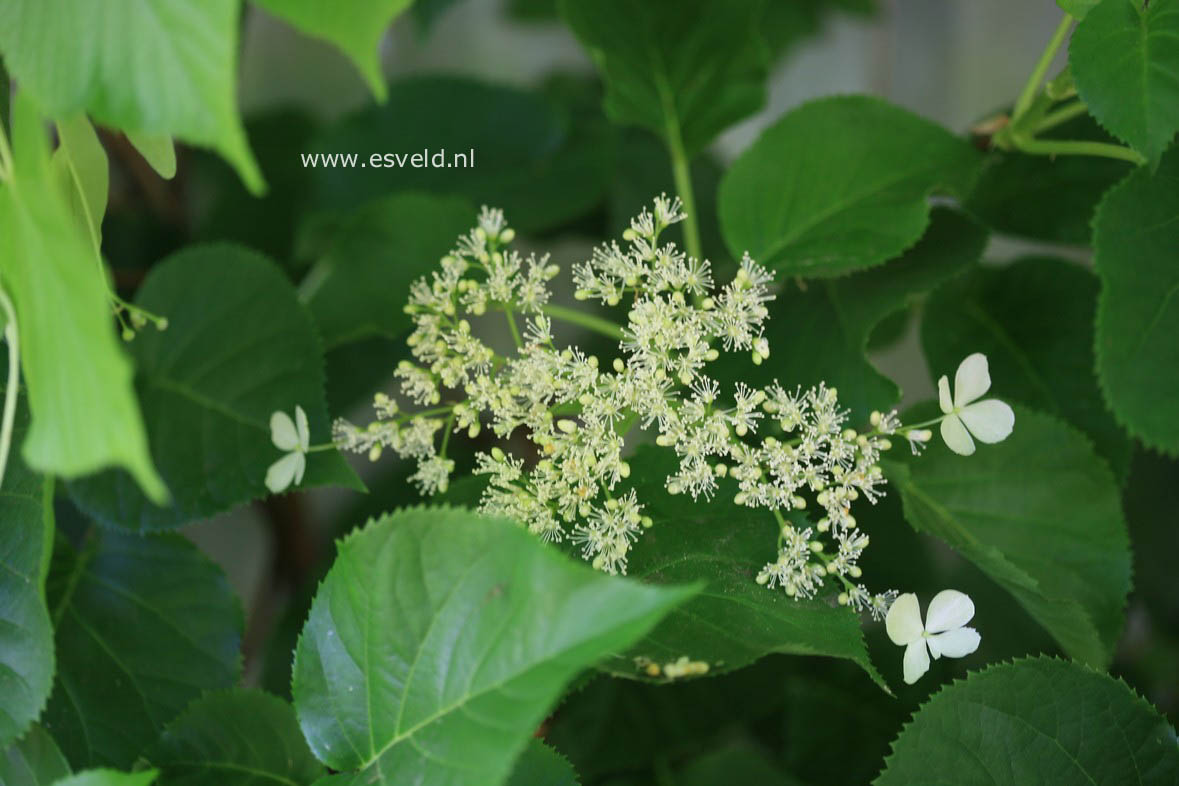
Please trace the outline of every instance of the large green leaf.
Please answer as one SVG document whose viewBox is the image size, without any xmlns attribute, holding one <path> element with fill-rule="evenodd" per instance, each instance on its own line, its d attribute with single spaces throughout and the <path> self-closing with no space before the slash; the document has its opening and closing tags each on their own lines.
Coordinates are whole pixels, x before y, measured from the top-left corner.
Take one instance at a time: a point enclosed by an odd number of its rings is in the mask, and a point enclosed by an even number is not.
<svg viewBox="0 0 1179 786">
<path fill-rule="evenodd" d="M 241 671 L 239 650 L 243 625 L 242 611 L 222 571 L 201 554 L 191 542 L 171 533 L 151 536 L 126 535 L 91 527 L 77 551 L 60 538 L 49 581 L 49 598 L 56 630 L 58 674 L 44 721 L 74 766 L 128 766 L 158 736 L 164 725 L 204 691 L 229 687 L 238 681 Z"/>
<path fill-rule="evenodd" d="M 9 456 L 0 497 L 0 698 L 0 750 L 17 738 L 37 719 L 45 705 L 53 682 L 54 662 L 53 632 L 44 593 L 46 573 L 55 530 L 52 480 L 33 474 L 15 453 Z M 14 444 L 27 431 L 28 413 L 21 400 L 17 408 L 13 437 Z"/>
<path fill-rule="evenodd" d="M 929 786 L 951 782 L 960 786 L 1020 786 L 1031 783 L 1161 785 L 1179 782 L 1179 753 L 1175 732 L 1158 712 L 1123 683 L 1084 666 L 1048 658 L 1035 658 L 994 666 L 945 687 L 917 712 L 896 740 L 875 786 Z"/>
<path fill-rule="evenodd" d="M 387 91 L 382 73 L 378 48 L 386 30 L 393 20 L 411 5 L 414 0 L 349 0 L 346 9 L 320 0 L 252 0 L 255 4 L 280 17 L 304 33 L 331 42 L 347 55 L 364 77 L 377 100 L 384 100 Z"/>
<path fill-rule="evenodd" d="M 721 184 L 719 206 L 722 229 L 730 249 L 737 258 L 746 251 L 763 264 L 792 276 L 831 276 L 875 265 L 896 256 L 919 239 L 929 223 L 929 195 L 940 190 L 962 197 L 969 193 L 982 157 L 970 144 L 931 122 L 875 98 L 846 95 L 809 102 L 783 116 L 734 162 Z"/>
<path fill-rule="evenodd" d="M 673 148 L 682 145 L 689 157 L 700 151 L 727 127 L 760 109 L 764 102 L 768 52 L 760 33 L 761 0 L 731 0 L 722 4 L 711 0 L 646 0 L 640 4 L 624 0 L 561 0 L 559 11 L 595 61 L 606 83 L 605 110 L 615 122 L 642 126 L 661 136 Z"/>
<path fill-rule="evenodd" d="M 1179 243 L 1179 150 L 1166 154 L 1155 174 L 1140 168 L 1110 192 L 1099 207 L 1094 223 L 1095 267 L 1102 284 L 1097 313 L 1096 341 L 1097 371 L 1104 395 L 1118 420 L 1145 443 L 1173 454 L 1179 453 L 1179 385 L 1179 269 L 1176 254 Z"/>
<path fill-rule="evenodd" d="M 166 331 L 144 331 L 132 345 L 140 370 L 138 385 L 151 437 L 152 451 L 175 497 L 172 507 L 155 507 L 121 474 L 109 473 L 72 484 L 71 493 L 78 504 L 105 525 L 135 530 L 172 528 L 265 495 L 264 477 L 268 466 L 283 454 L 272 444 L 268 422 L 272 411 L 292 413 L 298 404 L 308 415 L 313 443 L 329 440 L 330 424 L 324 401 L 324 376 L 321 343 L 309 313 L 298 301 L 293 287 L 268 259 L 242 248 L 228 245 L 190 246 L 156 266 L 138 293 L 137 304 L 170 320 Z M 309 454 L 304 486 L 336 484 L 358 487 L 359 481 L 338 452 L 330 451 Z"/>
<path fill-rule="evenodd" d="M 143 757 L 160 771 L 164 782 L 170 786 L 200 786 L 214 782 L 223 786 L 252 786 L 263 782 L 302 786 L 324 774 L 324 769 L 312 754 L 299 728 L 293 708 L 285 701 L 259 691 L 239 689 L 205 694 L 168 725 L 158 740 Z"/>
<path fill-rule="evenodd" d="M 133 773 L 126 773 L 106 768 L 88 770 L 55 782 L 54 786 L 150 786 L 155 782 L 157 774 L 154 770 L 141 771 Z"/>
<path fill-rule="evenodd" d="M 769 304 L 770 316 L 766 332 L 771 351 L 768 361 L 753 367 L 745 356 L 724 355 L 717 365 L 719 378 L 740 379 L 751 385 L 764 386 L 776 379 L 787 387 L 816 385 L 822 381 L 837 388 L 842 405 L 851 410 L 854 427 L 865 425 L 871 410 L 886 411 L 900 401 L 900 387 L 876 370 L 864 354 L 872 329 L 891 314 L 899 312 L 929 290 L 976 264 L 985 246 L 988 234 L 977 223 L 946 208 L 933 210 L 930 228 L 916 246 L 883 267 L 828 281 L 810 282 L 804 291 L 790 287 Z"/>
<path fill-rule="evenodd" d="M 69 775 L 70 767 L 51 736 L 41 727 L 34 724 L 21 739 L 10 746 L 0 756 L 0 786 L 49 786 L 59 779 Z"/>
<path fill-rule="evenodd" d="M 329 246 L 311 275 L 315 285 L 303 293 L 328 349 L 374 335 L 395 339 L 412 327 L 412 319 L 403 311 L 409 287 L 417 279 L 437 269 L 439 259 L 453 248 L 459 236 L 475 225 L 477 213 L 465 199 L 406 193 L 375 200 L 356 210 L 332 236 Z"/>
<path fill-rule="evenodd" d="M 264 188 L 263 180 L 251 153 L 237 113 L 235 93 L 240 0 L 171 0 L 167 2 L 137 2 L 130 0 L 97 4 L 88 0 L 13 0 L 0 5 L 0 48 L 10 72 L 51 117 L 65 117 L 84 110 L 100 123 L 148 135 L 172 135 L 190 143 L 214 148 L 235 166 L 244 181 L 256 193 Z"/>
<path fill-rule="evenodd" d="M 929 366 L 935 376 L 951 375 L 963 357 L 975 351 L 987 355 L 992 377 L 1001 382 L 1003 395 L 1066 419 L 1088 435 L 1119 478 L 1125 478 L 1131 451 L 1130 441 L 1107 410 L 1097 386 L 1093 356 L 1093 315 L 1097 302 L 1098 280 L 1083 267 L 1055 258 L 1028 258 L 1001 269 L 985 268 L 938 290 L 926 305 L 922 325 L 922 341 Z"/>
<path fill-rule="evenodd" d="M 667 612 L 695 592 L 689 588 L 654 588 L 596 573 L 565 558 L 510 522 L 479 517 L 462 509 L 415 509 L 388 515 L 341 541 L 337 560 L 321 586 L 295 653 L 293 692 L 301 726 L 315 754 L 334 770 L 362 772 L 336 780 L 355 783 L 500 784 L 507 777 L 513 761 L 563 687 L 578 671 L 641 637 Z"/>
<path fill-rule="evenodd" d="M 676 471 L 677 459 L 671 450 L 645 445 L 632 458 L 634 486 L 655 526 L 645 532 L 632 550 L 627 574 L 650 583 L 669 584 L 706 580 L 705 590 L 669 613 L 646 637 L 605 660 L 599 667 L 615 675 L 642 678 L 648 663 L 667 664 L 684 657 L 709 664 L 709 674 L 739 669 L 771 653 L 841 657 L 855 662 L 882 687 L 886 686 L 868 658 L 856 613 L 822 600 L 800 601 L 755 583 L 759 570 L 776 556 L 777 523 L 768 511 L 734 505 L 724 486 L 711 501 L 667 494 L 664 480 Z"/>
<path fill-rule="evenodd" d="M 515 763 L 511 774 L 506 782 L 506 786 L 578 786 L 578 778 L 571 765 L 564 757 L 537 739 L 532 739 L 527 745 Z"/>
<path fill-rule="evenodd" d="M 1108 664 L 1123 625 L 1123 610 L 1130 585 L 1131 555 L 1117 486 L 1107 464 L 1098 457 L 1086 437 L 1057 419 L 1016 405 L 1014 432 L 1001 443 L 984 446 L 968 458 L 952 453 L 936 438 L 923 455 L 904 464 L 889 463 L 885 471 L 902 496 L 906 518 L 915 529 L 940 537 L 1012 594 L 1073 658 L 1101 666 Z M 1005 380 L 996 376 L 994 393 L 1002 397 Z"/>
<path fill-rule="evenodd" d="M 459 77 L 412 77 L 393 83 L 386 104 L 356 112 L 319 137 L 307 153 L 357 153 L 357 167 L 319 165 L 312 169 L 312 207 L 338 213 L 375 197 L 403 191 L 425 191 L 466 197 L 473 203 L 502 208 L 510 224 L 523 232 L 549 228 L 584 214 L 600 202 L 612 174 L 612 140 L 604 123 L 575 122 L 540 94 Z M 414 167 L 407 157 L 403 166 L 393 169 L 368 165 L 373 154 L 408 156 L 427 151 L 432 155 L 444 151 L 448 164 L 456 153 L 467 154 L 472 166 Z"/>
<path fill-rule="evenodd" d="M 1179 129 L 1179 3 L 1174 0 L 1101 0 L 1089 10 L 1074 32 L 1069 46 L 1069 62 L 1078 93 L 1096 119 L 1107 129 L 1144 155 L 1151 163 L 1156 163 Z"/>
<path fill-rule="evenodd" d="M 988 153 L 979 178 L 966 203 L 967 209 L 995 231 L 1046 241 L 1083 245 L 1091 242 L 1090 226 L 1094 211 L 1101 197 L 1133 167 L 1129 162 L 1109 158 L 1090 156 L 1065 156 L 1053 157 L 1009 151 L 993 150 Z M 1111 143 L 1115 141 L 1087 115 L 1074 119 L 1042 134 L 1045 139 L 1085 140 Z"/>
<path fill-rule="evenodd" d="M 139 409 L 132 387 L 132 369 L 115 335 L 100 261 L 78 225 L 52 176 L 48 147 L 40 117 L 23 90 L 17 97 L 13 131 L 15 163 L 10 182 L 0 188 L 0 276 L 16 307 L 23 372 L 33 421 L 23 445 L 23 457 L 34 471 L 74 478 L 113 465 L 125 466 L 153 500 L 163 503 L 168 493 L 151 463 Z M 3 14 L 14 5 L 0 8 L 0 29 L 4 29 Z"/>
</svg>

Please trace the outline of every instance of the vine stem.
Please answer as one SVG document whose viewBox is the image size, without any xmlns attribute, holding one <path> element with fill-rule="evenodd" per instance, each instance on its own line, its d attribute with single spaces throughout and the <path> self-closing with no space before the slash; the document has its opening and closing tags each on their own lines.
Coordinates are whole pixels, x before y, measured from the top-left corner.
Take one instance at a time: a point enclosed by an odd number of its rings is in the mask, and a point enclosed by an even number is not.
<svg viewBox="0 0 1179 786">
<path fill-rule="evenodd" d="M 1036 65 L 1016 102 L 1013 112 L 1013 122 L 1021 117 L 1031 106 L 1052 62 L 1067 36 L 1072 25 L 1072 17 L 1065 13 L 1062 19 Z"/>
<path fill-rule="evenodd" d="M 0 486 L 2 486 L 11 445 L 17 399 L 20 369 L 19 360 L 19 337 L 15 309 L 6 292 L 0 287 L 0 306 L 4 310 L 7 320 L 4 333 L 8 346 L 9 365 L 3 413 L 0 423 Z"/>
<path fill-rule="evenodd" d="M 661 77 L 658 84 L 665 121 L 665 133 L 672 164 L 674 183 L 677 194 L 681 199 L 686 217 L 683 223 L 685 249 L 688 255 L 699 259 L 703 257 L 693 189 L 690 172 L 690 163 L 683 142 L 681 128 L 670 88 Z"/>
<path fill-rule="evenodd" d="M 1085 114 L 1088 110 L 1087 105 L 1082 101 L 1078 100 L 1045 115 L 1036 125 L 1033 131 L 1037 134 L 1057 126 L 1077 116 Z"/>
<path fill-rule="evenodd" d="M 591 331 L 621 341 L 627 337 L 622 327 L 609 320 L 560 305 L 550 304 L 542 307 L 542 312 L 551 318 L 579 326 Z"/>
</svg>

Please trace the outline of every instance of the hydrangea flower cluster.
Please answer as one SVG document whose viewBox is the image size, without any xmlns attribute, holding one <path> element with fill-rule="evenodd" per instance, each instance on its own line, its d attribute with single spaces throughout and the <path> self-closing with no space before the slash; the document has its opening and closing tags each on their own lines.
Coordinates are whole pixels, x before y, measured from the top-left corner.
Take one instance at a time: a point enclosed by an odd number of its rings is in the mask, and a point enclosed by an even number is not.
<svg viewBox="0 0 1179 786">
<path fill-rule="evenodd" d="M 445 453 L 451 433 L 464 432 L 472 439 L 487 427 L 501 440 L 522 435 L 533 444 L 535 457 L 513 456 L 500 447 L 478 454 L 476 472 L 490 479 L 480 504 L 483 511 L 516 519 L 545 540 L 571 539 L 597 570 L 625 574 L 630 549 L 650 522 L 634 489 L 626 486 L 631 469 L 624 457 L 625 436 L 635 427 L 654 434 L 656 444 L 675 451 L 679 468 L 665 480 L 668 493 L 710 498 L 728 482 L 738 505 L 768 509 L 777 521 L 778 555 L 757 574 L 757 582 L 796 598 L 813 597 L 832 577 L 842 584 L 839 602 L 882 617 L 895 593 L 872 595 L 860 582 L 859 559 L 869 541 L 851 511 L 861 497 L 875 503 L 885 482 L 877 460 L 896 434 L 908 439 L 915 450 L 931 436 L 928 430 L 903 427 L 895 413 L 872 413 L 866 434 L 853 430 L 833 388 L 752 387 L 740 382 L 728 391 L 706 372 L 723 352 L 748 352 L 755 364 L 771 356 L 764 329 L 773 295 L 771 274 L 746 254 L 733 281 L 716 288 L 709 262 L 688 257 L 673 243 L 660 243 L 663 230 L 685 218 L 679 201 L 661 197 L 632 221 L 619 243 L 603 245 L 573 271 L 576 298 L 627 308 L 625 327 L 550 305 L 549 283 L 560 271 L 546 257 L 523 257 L 509 247 L 514 236 L 500 211 L 483 208 L 477 227 L 461 239 L 436 272 L 412 285 L 407 310 L 416 325 L 408 340 L 414 360 L 402 362 L 396 372 L 402 398 L 417 408 L 406 412 L 386 393 L 375 396 L 376 420 L 363 428 L 339 419 L 333 427 L 335 445 L 377 459 L 386 448 L 419 463 L 412 480 L 425 495 L 446 491 L 454 464 Z M 619 355 L 606 363 L 573 347 L 557 347 L 551 319 L 565 318 L 617 338 Z M 502 312 L 515 343 L 515 354 L 502 356 L 476 335 L 469 320 Z M 796 525 L 782 514 L 817 506 L 814 525 Z"/>
</svg>

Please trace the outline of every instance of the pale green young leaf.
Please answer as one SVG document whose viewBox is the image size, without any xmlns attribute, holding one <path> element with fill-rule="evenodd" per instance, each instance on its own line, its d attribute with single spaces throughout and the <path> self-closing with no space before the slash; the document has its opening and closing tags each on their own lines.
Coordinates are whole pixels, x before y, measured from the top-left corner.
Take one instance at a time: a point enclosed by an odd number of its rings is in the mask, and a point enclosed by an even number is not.
<svg viewBox="0 0 1179 786">
<path fill-rule="evenodd" d="M 1167 152 L 1155 173 L 1139 168 L 1106 195 L 1094 219 L 1095 268 L 1102 285 L 1097 311 L 1096 332 L 1097 372 L 1105 398 L 1118 420 L 1145 443 L 1174 455 L 1179 453 L 1179 393 L 1179 272 L 1176 253 L 1179 244 L 1179 151 Z"/>
<path fill-rule="evenodd" d="M 9 456 L 0 494 L 0 698 L 0 749 L 20 737 L 39 716 L 46 703 L 53 682 L 54 664 L 53 632 L 44 593 L 44 565 L 48 564 L 55 529 L 52 480 L 31 472 L 14 450 Z M 12 444 L 18 444 L 28 428 L 28 412 L 22 399 L 18 402 Z M 0 786 L 5 786 L 3 762 L 0 758 Z"/>
<path fill-rule="evenodd" d="M 60 538 L 49 579 L 49 602 L 56 630 L 58 673 L 44 721 L 74 766 L 129 766 L 158 736 L 165 725 L 203 692 L 233 686 L 241 676 L 240 649 L 243 626 L 243 612 L 222 570 L 202 555 L 191 542 L 175 534 L 127 535 L 90 527 L 78 550 Z"/>
<path fill-rule="evenodd" d="M 130 773 L 104 768 L 84 771 L 54 782 L 54 786 L 150 786 L 156 781 L 157 771 L 149 770 Z"/>
<path fill-rule="evenodd" d="M 646 0 L 640 4 L 623 0 L 560 0 L 560 13 L 594 60 L 606 84 L 605 111 L 617 123 L 641 126 L 661 136 L 672 149 L 682 145 L 689 158 L 703 149 L 723 130 L 761 108 L 765 100 L 768 51 L 759 31 L 761 0 L 731 0 L 719 6 L 710 0 Z"/>
<path fill-rule="evenodd" d="M 146 134 L 133 130 L 124 132 L 128 140 L 160 176 L 166 179 L 171 179 L 176 175 L 177 164 L 175 150 L 171 136 L 164 134 Z"/>
<path fill-rule="evenodd" d="M 240 0 L 172 0 L 168 2 L 130 2 L 96 3 L 89 0 L 13 0 L 0 5 L 0 49 L 10 73 L 50 116 L 60 118 L 84 111 L 99 123 L 149 136 L 174 136 L 189 143 L 213 148 L 233 164 L 252 191 L 261 192 L 265 187 L 241 126 L 235 98 Z"/>
<path fill-rule="evenodd" d="M 657 588 L 607 576 L 573 562 L 508 520 L 484 518 L 458 508 L 415 509 L 387 515 L 339 543 L 337 560 L 319 589 L 296 650 L 292 690 L 300 723 L 314 753 L 334 770 L 361 772 L 336 777 L 332 782 L 463 784 L 501 784 L 515 759 L 569 679 L 607 654 L 627 647 L 695 591 L 691 588 Z"/>
<path fill-rule="evenodd" d="M 54 176 L 80 227 L 82 235 L 91 242 L 97 256 L 99 252 L 103 217 L 106 212 L 109 188 L 109 167 L 106 153 L 93 127 L 83 113 L 77 113 L 67 118 L 56 121 L 59 146 L 51 158 Z"/>
<path fill-rule="evenodd" d="M 326 40 L 336 46 L 353 62 L 378 100 L 382 101 L 386 98 L 387 90 L 381 67 L 379 45 L 389 25 L 412 4 L 413 0 L 350 0 L 345 8 L 318 0 L 252 0 L 255 4 L 286 21 L 305 34 Z"/>
<path fill-rule="evenodd" d="M 1069 47 L 1069 62 L 1078 94 L 1101 125 L 1156 164 L 1179 130 L 1179 3 L 1174 0 L 1102 0 L 1092 6 L 1074 32 Z"/>
<path fill-rule="evenodd" d="M 723 483 L 714 500 L 667 494 L 664 479 L 676 472 L 676 458 L 670 450 L 645 446 L 631 460 L 633 482 L 646 513 L 656 522 L 631 550 L 627 575 L 655 584 L 680 584 L 702 580 L 708 583 L 701 592 L 666 615 L 646 637 L 606 658 L 599 668 L 614 675 L 667 682 L 661 667 L 686 655 L 692 661 L 708 663 L 710 675 L 740 669 L 769 654 L 817 655 L 849 659 L 884 689 L 885 684 L 869 660 L 856 613 L 823 600 L 799 601 L 755 583 L 761 568 L 776 557 L 778 525 L 769 511 L 733 505 L 731 491 Z M 649 674 L 646 670 L 650 663 L 660 667 L 660 674 Z"/>
<path fill-rule="evenodd" d="M 1021 786 L 1032 783 L 1085 784 L 1124 784 L 1128 786 L 1163 786 L 1179 782 L 1179 752 L 1175 732 L 1159 712 L 1122 682 L 1079 664 L 1042 657 L 993 666 L 944 687 L 920 709 L 895 741 L 875 786 L 929 786 L 951 782 L 959 786 Z"/>
<path fill-rule="evenodd" d="M 205 694 L 194 702 L 165 728 L 159 739 L 144 755 L 145 760 L 159 770 L 163 781 L 171 786 L 202 786 L 213 782 L 223 786 L 253 786 L 260 783 L 276 783 L 288 786 L 304 786 L 324 774 L 324 768 L 313 756 L 299 728 L 293 707 L 281 699 L 256 690 L 237 689 Z"/>
<path fill-rule="evenodd" d="M 407 292 L 413 282 L 437 269 L 439 259 L 453 249 L 458 238 L 476 224 L 477 210 L 463 198 L 406 193 L 373 200 L 348 216 L 332 235 L 327 249 L 309 276 L 308 285 L 301 294 L 315 318 L 327 349 L 373 336 L 397 338 L 412 327 L 412 319 L 403 311 Z"/>
<path fill-rule="evenodd" d="M 100 260 L 79 228 L 53 180 L 48 146 L 39 115 L 24 91 L 17 96 L 13 137 L 15 164 L 10 182 L 0 187 L 0 278 L 15 304 L 20 334 L 23 381 L 27 386 L 32 423 L 22 449 L 25 460 L 35 471 L 69 478 L 89 474 L 109 466 L 123 466 L 151 499 L 163 503 L 168 492 L 153 466 L 132 384 L 132 368 L 115 334 Z"/>
<path fill-rule="evenodd" d="M 1110 470 L 1081 433 L 1058 419 L 1015 405 L 1015 429 L 1002 443 L 983 445 L 969 458 L 952 453 L 936 435 L 922 456 L 910 459 L 901 450 L 885 468 L 891 484 L 902 496 L 906 520 L 917 530 L 941 538 L 1011 593 L 1072 657 L 1101 667 L 1108 664 L 1121 631 L 1131 574 L 1131 553 L 1117 485 Z M 1003 379 L 996 376 L 990 395 L 1003 397 Z"/>
<path fill-rule="evenodd" d="M 21 739 L 13 743 L 0 754 L 0 786 L 47 786 L 70 774 L 70 767 L 50 734 L 38 725 L 33 725 Z"/>
<path fill-rule="evenodd" d="M 174 528 L 268 494 L 264 482 L 268 466 L 283 455 L 271 442 L 269 419 L 274 411 L 292 412 L 300 405 L 308 415 L 313 445 L 330 440 L 330 422 L 325 403 L 322 345 L 309 312 L 297 299 L 294 289 L 273 263 L 257 253 L 232 245 L 191 246 L 155 266 L 136 296 L 139 305 L 170 320 L 167 330 L 144 329 L 130 346 L 139 364 L 138 386 L 151 438 L 152 452 L 175 497 L 171 507 L 157 507 L 139 493 L 123 474 L 109 473 L 79 481 L 70 488 L 76 503 L 106 526 L 136 530 Z M 362 489 L 359 479 L 335 450 L 309 453 L 303 487 L 334 484 Z"/>
<path fill-rule="evenodd" d="M 951 374 L 966 354 L 979 351 L 987 356 L 992 379 L 1001 381 L 1003 398 L 1016 400 L 1063 418 L 1086 433 L 1120 479 L 1126 477 L 1131 451 L 1130 441 L 1106 408 L 1097 385 L 1093 358 L 1094 334 L 1093 319 L 1099 287 L 1097 278 L 1080 265 L 1053 258 L 1027 258 L 1001 269 L 983 268 L 934 292 L 923 312 L 921 338 L 928 364 L 934 375 Z"/>
<path fill-rule="evenodd" d="M 842 96 L 809 102 L 783 116 L 734 162 L 721 184 L 719 202 L 722 231 L 735 258 L 747 251 L 755 260 L 786 275 L 826 277 L 876 265 L 903 252 L 920 238 L 929 223 L 929 196 L 937 191 L 963 197 L 971 191 L 982 157 L 967 141 L 901 108 L 867 96 Z"/>
</svg>

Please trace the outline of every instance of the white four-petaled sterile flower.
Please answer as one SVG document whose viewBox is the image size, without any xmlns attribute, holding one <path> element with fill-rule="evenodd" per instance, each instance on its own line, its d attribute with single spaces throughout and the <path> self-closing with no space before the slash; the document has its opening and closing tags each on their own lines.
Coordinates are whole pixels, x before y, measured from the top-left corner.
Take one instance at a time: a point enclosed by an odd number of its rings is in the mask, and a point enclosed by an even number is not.
<svg viewBox="0 0 1179 786">
<path fill-rule="evenodd" d="M 888 636 L 895 644 L 906 647 L 903 659 L 904 682 L 912 685 L 928 670 L 930 652 L 936 660 L 943 655 L 949 657 L 962 657 L 972 653 L 978 648 L 981 638 L 977 630 L 964 626 L 972 619 L 975 610 L 972 600 L 964 593 L 954 590 L 944 590 L 936 595 L 929 604 L 926 620 L 922 623 L 919 603 L 915 594 L 908 593 L 898 596 L 888 611 L 885 622 Z"/>
<path fill-rule="evenodd" d="M 271 414 L 270 423 L 272 442 L 278 449 L 289 452 L 269 467 L 265 480 L 267 488 L 274 494 L 281 493 L 293 484 L 298 485 L 302 480 L 306 465 L 306 454 L 310 445 L 310 437 L 307 416 L 301 406 L 296 406 L 294 422 L 285 412 L 277 411 Z"/>
<path fill-rule="evenodd" d="M 941 435 L 947 446 L 956 453 L 965 456 L 973 454 L 975 447 L 972 436 L 986 443 L 998 443 L 1011 433 L 1014 422 L 1014 414 L 1010 406 L 997 399 L 978 400 L 990 387 L 991 383 L 986 355 L 975 353 L 965 358 L 959 366 L 955 375 L 954 394 L 952 400 L 947 377 L 943 375 L 938 382 L 940 408 L 946 416 L 941 422 Z"/>
</svg>

